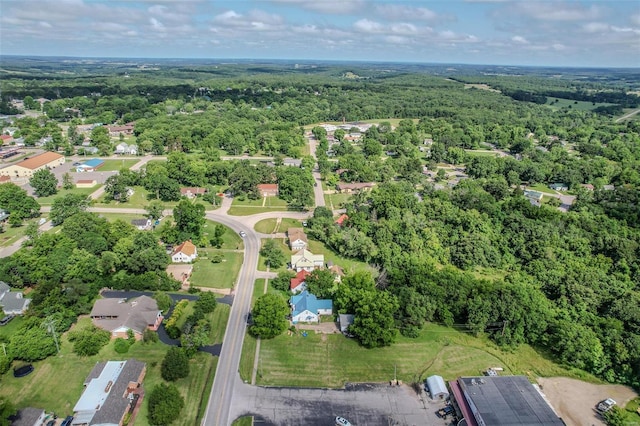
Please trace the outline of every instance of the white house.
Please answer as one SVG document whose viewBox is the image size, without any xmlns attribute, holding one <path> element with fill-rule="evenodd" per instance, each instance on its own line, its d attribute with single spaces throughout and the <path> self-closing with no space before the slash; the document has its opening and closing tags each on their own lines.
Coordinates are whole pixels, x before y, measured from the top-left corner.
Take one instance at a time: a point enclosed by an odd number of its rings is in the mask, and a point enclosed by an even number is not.
<svg viewBox="0 0 640 426">
<path fill-rule="evenodd" d="M 137 146 L 132 144 L 130 145 L 123 142 L 117 145 L 115 149 L 115 154 L 119 154 L 124 155 L 124 154 L 131 155 L 137 155 L 138 151 L 138 147 Z"/>
<path fill-rule="evenodd" d="M 291 250 L 297 251 L 301 250 L 306 249 L 308 244 L 308 240 L 306 235 L 302 228 L 289 228 L 287 232 L 288 234 Z"/>
<path fill-rule="evenodd" d="M 294 324 L 300 322 L 319 322 L 319 317 L 322 315 L 332 315 L 332 300 L 326 299 L 317 299 L 316 296 L 305 290 L 298 294 L 291 297 L 289 302 L 292 310 L 292 321 Z"/>
<path fill-rule="evenodd" d="M 174 249 L 171 256 L 173 263 L 186 263 L 193 262 L 197 257 L 197 247 L 190 241 L 185 241 Z"/>
<path fill-rule="evenodd" d="M 324 254 L 316 255 L 305 249 L 304 249 L 291 256 L 291 268 L 298 272 L 305 270 L 309 272 L 324 267 Z"/>
</svg>

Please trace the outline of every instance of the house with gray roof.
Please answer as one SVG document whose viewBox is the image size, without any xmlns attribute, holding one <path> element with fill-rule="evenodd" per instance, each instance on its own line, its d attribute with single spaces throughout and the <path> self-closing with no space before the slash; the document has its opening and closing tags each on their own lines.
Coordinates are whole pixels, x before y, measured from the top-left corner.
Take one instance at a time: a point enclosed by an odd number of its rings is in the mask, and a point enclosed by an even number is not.
<svg viewBox="0 0 640 426">
<path fill-rule="evenodd" d="M 133 409 L 143 393 L 141 388 L 146 372 L 146 364 L 134 359 L 123 361 L 98 362 L 85 380 L 84 384 L 85 388 L 80 398 L 74 407 L 74 418 L 71 425 L 76 426 L 106 425 L 111 426 L 122 425 L 125 415 Z M 132 425 L 134 419 L 130 419 Z"/>
<path fill-rule="evenodd" d="M 6 315 L 21 315 L 25 313 L 32 299 L 24 298 L 22 292 L 11 292 L 10 286 L 4 282 L 0 281 L 0 307 Z"/>
<path fill-rule="evenodd" d="M 163 319 L 162 313 L 158 308 L 157 302 L 152 298 L 148 296 L 140 296 L 140 297 L 127 301 L 123 299 L 109 298 L 99 299 L 96 301 L 90 314 L 94 324 L 99 328 L 110 331 L 113 338 L 121 337 L 126 339 L 129 330 L 133 331 L 135 338 L 139 340 L 147 328 L 156 331 Z"/>
<path fill-rule="evenodd" d="M 11 426 L 41 426 L 44 422 L 46 417 L 44 409 L 28 407 L 18 411 L 15 415 L 9 418 Z"/>
</svg>

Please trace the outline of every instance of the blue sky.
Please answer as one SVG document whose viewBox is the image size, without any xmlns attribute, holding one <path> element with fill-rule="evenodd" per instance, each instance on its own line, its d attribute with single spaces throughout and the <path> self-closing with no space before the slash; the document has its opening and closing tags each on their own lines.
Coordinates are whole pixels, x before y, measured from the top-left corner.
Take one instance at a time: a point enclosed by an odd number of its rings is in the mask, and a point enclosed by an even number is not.
<svg viewBox="0 0 640 426">
<path fill-rule="evenodd" d="M 575 0 L 443 0 L 439 1 L 363 0 L 158 0 L 140 1 L 118 0 L 0 0 L 0 54 L 20 55 L 118 57 L 292 59 L 402 61 L 406 62 L 615 67 L 640 67 L 640 0 L 579 1 Z"/>
</svg>

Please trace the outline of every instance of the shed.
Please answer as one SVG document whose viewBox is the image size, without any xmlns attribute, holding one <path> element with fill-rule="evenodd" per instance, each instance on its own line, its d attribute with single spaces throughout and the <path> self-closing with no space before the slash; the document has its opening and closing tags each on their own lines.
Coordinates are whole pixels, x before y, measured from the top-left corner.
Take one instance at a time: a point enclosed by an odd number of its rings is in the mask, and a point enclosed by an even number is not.
<svg viewBox="0 0 640 426">
<path fill-rule="evenodd" d="M 438 375 L 434 375 L 427 378 L 426 383 L 427 387 L 429 390 L 432 399 L 445 399 L 449 397 L 449 392 L 444 381 L 442 377 Z"/>
</svg>

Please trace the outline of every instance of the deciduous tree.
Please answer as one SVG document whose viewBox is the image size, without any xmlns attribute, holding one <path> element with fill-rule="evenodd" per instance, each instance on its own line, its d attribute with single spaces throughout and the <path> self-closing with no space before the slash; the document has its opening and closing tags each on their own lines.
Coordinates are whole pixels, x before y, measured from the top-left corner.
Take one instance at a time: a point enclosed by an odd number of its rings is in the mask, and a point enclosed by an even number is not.
<svg viewBox="0 0 640 426">
<path fill-rule="evenodd" d="M 288 324 L 286 317 L 289 312 L 289 308 L 286 301 L 278 294 L 268 293 L 259 297 L 256 302 L 252 312 L 253 323 L 249 329 L 250 333 L 254 336 L 266 339 L 276 337 L 286 330 Z"/>
</svg>

